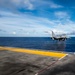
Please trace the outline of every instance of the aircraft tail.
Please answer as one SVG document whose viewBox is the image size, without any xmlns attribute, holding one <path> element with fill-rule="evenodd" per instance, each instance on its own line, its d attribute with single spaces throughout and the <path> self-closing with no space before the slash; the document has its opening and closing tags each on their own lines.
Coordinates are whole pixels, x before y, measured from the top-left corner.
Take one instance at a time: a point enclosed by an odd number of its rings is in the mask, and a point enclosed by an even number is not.
<svg viewBox="0 0 75 75">
<path fill-rule="evenodd" d="M 53 31 L 51 31 L 52 33 L 52 39 L 54 40 L 55 35 Z"/>
<path fill-rule="evenodd" d="M 51 31 L 51 35 L 53 36 L 51 36 L 54 41 L 54 39 L 55 35 L 53 31 L 52 30 L 50 31 L 45 31 L 45 33 L 49 33 L 49 35 Z"/>
<path fill-rule="evenodd" d="M 55 37 L 55 35 L 53 31 L 52 32 L 52 37 Z"/>
</svg>

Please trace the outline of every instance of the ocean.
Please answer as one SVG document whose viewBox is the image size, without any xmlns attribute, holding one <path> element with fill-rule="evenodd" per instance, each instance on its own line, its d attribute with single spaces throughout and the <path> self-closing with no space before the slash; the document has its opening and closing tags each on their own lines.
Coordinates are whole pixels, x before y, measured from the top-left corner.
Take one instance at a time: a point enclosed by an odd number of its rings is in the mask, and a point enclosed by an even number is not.
<svg viewBox="0 0 75 75">
<path fill-rule="evenodd" d="M 56 51 L 60 51 L 71 52 L 75 52 L 75 37 L 72 37 L 68 39 L 64 42 L 65 41 L 55 41 L 53 40 L 49 37 L 0 37 L 0 46 L 14 47 L 23 48 L 32 49 L 45 50 L 51 51 L 49 50 L 53 51 L 51 50 Z"/>
</svg>

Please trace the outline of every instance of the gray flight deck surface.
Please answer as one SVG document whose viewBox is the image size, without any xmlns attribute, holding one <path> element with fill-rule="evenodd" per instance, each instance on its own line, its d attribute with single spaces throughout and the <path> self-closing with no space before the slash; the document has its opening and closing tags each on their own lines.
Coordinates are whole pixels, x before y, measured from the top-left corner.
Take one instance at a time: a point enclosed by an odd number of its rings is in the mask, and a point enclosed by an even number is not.
<svg viewBox="0 0 75 75">
<path fill-rule="evenodd" d="M 67 56 L 61 60 L 58 61 L 56 60 L 60 59 L 55 57 L 46 56 L 31 54 L 23 53 L 19 52 L 15 52 L 6 50 L 0 50 L 0 75 L 34 75 L 39 72 L 39 74 L 37 75 L 75 75 L 75 55 L 73 54 L 68 54 L 68 56 Z M 53 63 L 53 62 L 57 61 L 55 64 L 54 64 L 49 67 L 48 66 L 49 65 Z M 43 71 L 40 71 L 46 67 L 48 67 L 48 68 Z"/>
</svg>

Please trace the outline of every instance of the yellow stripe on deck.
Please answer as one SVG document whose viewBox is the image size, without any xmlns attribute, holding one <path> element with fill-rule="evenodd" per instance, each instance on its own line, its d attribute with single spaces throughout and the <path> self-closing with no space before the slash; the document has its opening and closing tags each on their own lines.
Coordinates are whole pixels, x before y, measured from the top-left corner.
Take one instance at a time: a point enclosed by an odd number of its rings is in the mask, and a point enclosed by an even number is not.
<svg viewBox="0 0 75 75">
<path fill-rule="evenodd" d="M 34 54 L 46 56 L 56 57 L 60 58 L 66 55 L 66 53 L 63 53 L 59 52 L 61 53 L 58 52 L 46 51 L 35 50 L 29 49 L 16 48 L 8 47 L 0 47 L 0 50 L 7 50 L 11 51 L 20 52 L 32 54 Z"/>
</svg>

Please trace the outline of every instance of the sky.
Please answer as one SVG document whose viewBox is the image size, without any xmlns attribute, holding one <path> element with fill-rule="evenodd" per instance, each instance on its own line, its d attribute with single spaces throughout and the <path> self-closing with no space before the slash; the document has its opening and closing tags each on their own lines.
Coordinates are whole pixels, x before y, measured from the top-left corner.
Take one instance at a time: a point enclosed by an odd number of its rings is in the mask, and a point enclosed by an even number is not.
<svg viewBox="0 0 75 75">
<path fill-rule="evenodd" d="M 45 32 L 47 31 L 51 31 L 52 30 L 56 33 L 60 33 L 60 34 L 64 33 L 68 34 L 68 33 L 72 35 L 75 35 L 75 0 L 0 0 L 0 37 L 47 37 L 52 35 Z"/>
</svg>

